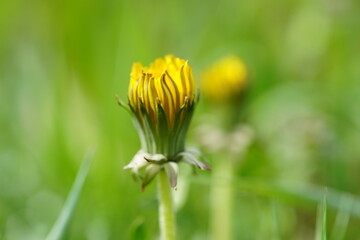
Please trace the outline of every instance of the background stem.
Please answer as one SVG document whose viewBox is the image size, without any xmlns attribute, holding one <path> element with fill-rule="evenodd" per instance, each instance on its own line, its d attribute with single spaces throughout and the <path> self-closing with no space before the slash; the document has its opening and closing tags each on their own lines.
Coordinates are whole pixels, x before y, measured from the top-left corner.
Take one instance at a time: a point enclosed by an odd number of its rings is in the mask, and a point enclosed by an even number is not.
<svg viewBox="0 0 360 240">
<path fill-rule="evenodd" d="M 215 240 L 221 239 L 224 240 L 228 240 L 232 239 L 232 221 L 233 199 L 232 179 L 233 177 L 233 162 L 229 159 L 225 159 L 221 161 L 218 161 L 216 166 L 213 169 L 213 182 L 211 186 L 211 227 L 212 239 Z"/>
<path fill-rule="evenodd" d="M 172 198 L 171 189 L 167 176 L 164 170 L 159 172 L 158 182 L 159 204 L 159 218 L 160 230 L 161 240 L 176 240 L 175 234 L 176 230 L 175 217 Z"/>
</svg>

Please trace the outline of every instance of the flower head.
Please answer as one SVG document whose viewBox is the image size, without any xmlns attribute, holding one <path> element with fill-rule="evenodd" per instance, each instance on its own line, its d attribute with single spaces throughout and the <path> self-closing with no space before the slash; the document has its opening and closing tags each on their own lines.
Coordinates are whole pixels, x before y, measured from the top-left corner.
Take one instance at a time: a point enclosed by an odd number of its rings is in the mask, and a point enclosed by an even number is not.
<svg viewBox="0 0 360 240">
<path fill-rule="evenodd" d="M 141 144 L 141 150 L 135 155 L 133 159 L 125 168 L 132 168 L 135 176 L 140 178 L 143 182 L 143 186 L 147 185 L 160 170 L 164 169 L 168 176 L 172 186 L 176 188 L 177 170 L 177 163 L 181 161 L 189 163 L 203 169 L 210 169 L 198 160 L 198 153 L 194 151 L 185 151 L 185 138 L 193 113 L 195 105 L 195 90 L 193 77 L 191 68 L 186 60 L 174 57 L 173 55 L 168 55 L 163 58 L 156 59 L 148 68 L 139 63 L 134 63 L 130 77 L 130 83 L 128 92 L 129 108 L 129 112 L 133 115 L 135 125 L 139 133 Z M 120 105 L 125 106 L 123 103 L 119 102 Z"/>
<path fill-rule="evenodd" d="M 138 118 L 143 118 L 141 108 L 144 107 L 145 112 L 149 117 L 152 123 L 156 125 L 157 123 L 157 117 L 161 107 L 166 116 L 168 125 L 170 130 L 173 129 L 177 113 L 186 105 L 193 105 L 195 93 L 194 92 L 194 82 L 192 74 L 192 70 L 187 61 L 179 58 L 176 58 L 172 55 L 168 55 L 163 58 L 158 58 L 148 67 L 144 67 L 139 63 L 134 63 L 131 74 L 131 77 L 128 94 L 129 102 L 131 106 L 136 112 Z"/>
<path fill-rule="evenodd" d="M 241 59 L 235 56 L 229 56 L 219 60 L 203 72 L 201 79 L 202 86 L 202 90 L 205 96 L 211 100 L 216 101 L 223 101 L 238 96 L 245 87 L 247 83 L 247 79 L 248 75 L 247 70 L 245 65 Z"/>
</svg>

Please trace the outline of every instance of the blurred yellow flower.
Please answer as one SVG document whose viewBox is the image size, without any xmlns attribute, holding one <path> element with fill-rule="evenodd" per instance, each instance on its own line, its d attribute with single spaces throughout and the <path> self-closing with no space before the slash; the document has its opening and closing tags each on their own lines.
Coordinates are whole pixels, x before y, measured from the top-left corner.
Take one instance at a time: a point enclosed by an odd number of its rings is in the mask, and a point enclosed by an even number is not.
<svg viewBox="0 0 360 240">
<path fill-rule="evenodd" d="M 229 56 L 224 58 L 223 58 L 216 62 L 211 66 L 204 71 L 201 76 L 201 82 L 202 92 L 206 98 L 215 101 L 221 101 L 226 100 L 230 98 L 235 97 L 240 94 L 245 87 L 247 83 L 248 72 L 245 65 L 241 59 L 235 56 Z"/>
<path fill-rule="evenodd" d="M 156 106 L 161 105 L 166 115 L 170 128 L 173 128 L 175 119 L 177 114 L 181 108 L 188 100 L 188 104 L 192 105 L 194 98 L 194 83 L 191 66 L 188 65 L 188 61 L 175 57 L 172 55 L 168 55 L 163 58 L 158 58 L 148 67 L 143 67 L 141 63 L 134 63 L 132 68 L 131 77 L 128 94 L 129 101 L 131 106 L 137 113 L 139 117 L 142 117 L 141 106 L 143 104 L 148 115 L 154 124 L 156 124 L 159 108 Z"/>
</svg>

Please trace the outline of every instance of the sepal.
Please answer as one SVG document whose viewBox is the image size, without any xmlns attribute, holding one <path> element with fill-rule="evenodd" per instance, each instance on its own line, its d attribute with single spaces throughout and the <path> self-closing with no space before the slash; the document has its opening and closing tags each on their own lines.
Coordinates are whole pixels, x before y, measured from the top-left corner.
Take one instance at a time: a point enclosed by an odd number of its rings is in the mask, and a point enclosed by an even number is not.
<svg viewBox="0 0 360 240">
<path fill-rule="evenodd" d="M 200 159 L 204 159 L 199 151 L 191 149 L 180 153 L 177 155 L 178 159 L 179 162 L 183 162 L 197 167 L 201 169 L 202 170 L 208 170 L 208 171 L 212 170 L 210 166 L 209 166 L 205 163 L 199 160 Z"/>
<path fill-rule="evenodd" d="M 167 158 L 164 155 L 160 154 L 152 154 L 154 155 L 144 156 L 144 158 L 145 160 L 150 163 L 161 164 L 165 163 L 167 162 Z"/>
<path fill-rule="evenodd" d="M 177 163 L 173 162 L 169 162 L 165 164 L 164 163 L 164 168 L 166 173 L 169 180 L 170 185 L 175 191 L 177 188 L 177 182 L 179 169 Z"/>
<path fill-rule="evenodd" d="M 122 169 L 132 169 L 132 174 L 134 179 L 136 180 L 140 180 L 141 182 L 142 190 L 144 190 L 147 185 L 151 182 L 161 169 L 163 169 L 165 163 L 168 163 L 168 160 L 164 155 L 160 154 L 150 154 L 142 150 L 139 150 L 132 159 L 129 164 L 128 164 Z"/>
<path fill-rule="evenodd" d="M 145 168 L 145 172 L 144 175 L 141 180 L 142 180 L 142 191 L 144 191 L 146 186 L 150 183 L 162 168 L 162 166 L 157 164 L 150 164 Z"/>
<path fill-rule="evenodd" d="M 187 151 L 181 152 L 176 155 L 173 159 L 168 159 L 165 155 L 161 154 L 150 154 L 142 150 L 138 151 L 133 158 L 129 164 L 124 167 L 124 169 L 132 169 L 133 176 L 135 180 L 140 180 L 142 184 L 142 190 L 144 191 L 145 188 L 154 178 L 162 169 L 164 169 L 168 178 L 171 187 L 176 190 L 179 171 L 178 163 L 183 162 L 195 166 L 203 170 L 211 170 L 211 168 L 205 163 L 198 159 L 203 159 L 201 154 L 198 150 L 194 149 L 188 149 Z"/>
<path fill-rule="evenodd" d="M 150 154 L 149 154 L 142 150 L 139 150 L 135 155 L 131 161 L 129 161 L 131 162 L 122 168 L 125 169 L 132 169 L 134 173 L 138 173 L 139 169 L 143 167 L 144 167 L 149 164 L 147 160 L 146 159 L 147 157 L 150 158 Z"/>
<path fill-rule="evenodd" d="M 131 114 L 132 114 L 132 110 L 130 109 L 129 105 L 124 103 L 119 97 L 118 95 L 115 95 L 115 98 L 119 106 L 123 108 Z"/>
</svg>

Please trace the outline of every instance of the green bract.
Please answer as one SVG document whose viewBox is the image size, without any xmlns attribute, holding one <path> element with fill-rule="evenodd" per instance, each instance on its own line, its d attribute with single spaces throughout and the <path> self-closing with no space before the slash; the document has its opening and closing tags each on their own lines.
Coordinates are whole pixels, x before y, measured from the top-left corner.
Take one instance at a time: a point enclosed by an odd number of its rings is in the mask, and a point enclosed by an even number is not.
<svg viewBox="0 0 360 240">
<path fill-rule="evenodd" d="M 187 100 L 177 114 L 173 128 L 169 129 L 164 111 L 160 103 L 157 103 L 158 114 L 157 115 L 156 124 L 152 124 L 151 120 L 148 115 L 143 106 L 141 106 L 141 110 L 142 118 L 139 118 L 136 111 L 130 105 L 126 105 L 118 100 L 119 105 L 128 110 L 133 117 L 134 124 L 138 131 L 142 149 L 138 151 L 129 164 L 124 167 L 124 169 L 132 169 L 134 177 L 141 180 L 143 189 L 147 186 L 160 170 L 164 169 L 170 181 L 171 187 L 175 189 L 177 185 L 178 163 L 183 162 L 197 167 L 203 170 L 210 170 L 209 166 L 199 160 L 202 158 L 200 152 L 194 149 L 185 149 L 185 138 L 193 113 L 195 105 L 195 100 L 191 105 Z"/>
</svg>

